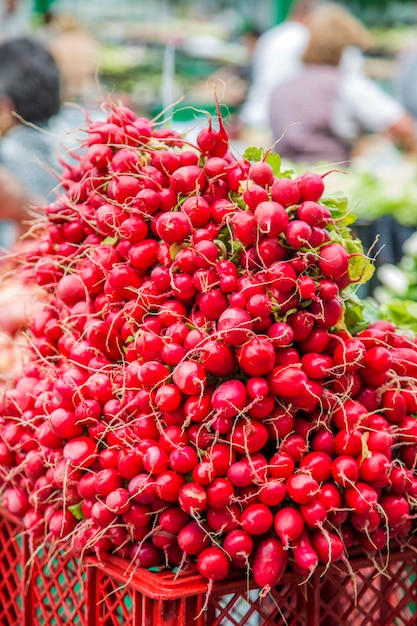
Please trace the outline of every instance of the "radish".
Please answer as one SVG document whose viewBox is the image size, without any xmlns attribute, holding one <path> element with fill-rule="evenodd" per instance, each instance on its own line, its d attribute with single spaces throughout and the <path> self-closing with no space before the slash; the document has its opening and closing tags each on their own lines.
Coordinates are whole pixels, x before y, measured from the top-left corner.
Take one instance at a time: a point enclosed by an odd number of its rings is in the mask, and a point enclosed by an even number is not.
<svg viewBox="0 0 417 626">
<path fill-rule="evenodd" d="M 324 504 L 318 500 L 314 500 L 308 503 L 300 505 L 300 510 L 306 524 L 310 528 L 322 528 L 328 517 L 328 512 Z"/>
<path fill-rule="evenodd" d="M 216 533 L 228 533 L 239 528 L 240 524 L 240 517 L 241 513 L 240 508 L 237 504 L 233 503 L 226 508 L 208 508 L 206 513 L 207 523 L 210 529 Z"/>
<path fill-rule="evenodd" d="M 243 511 L 240 519 L 240 523 L 244 531 L 251 535 L 262 535 L 270 530 L 273 525 L 274 520 L 273 515 L 269 507 L 264 504 L 260 503 L 258 504 L 252 504 L 246 507 Z"/>
<path fill-rule="evenodd" d="M 345 556 L 344 551 L 344 545 L 342 539 L 336 533 L 322 530 L 323 529 L 317 529 L 312 531 L 311 536 L 311 543 L 320 561 L 324 564 L 329 565 L 340 560 L 344 560 Z"/>
<path fill-rule="evenodd" d="M 320 250 L 318 261 L 318 266 L 324 277 L 333 279 L 341 277 L 347 273 L 349 265 L 349 257 L 345 249 L 339 244 L 334 243 L 323 246 Z"/>
<path fill-rule="evenodd" d="M 324 191 L 324 186 L 323 177 L 319 175 L 312 172 L 306 172 L 298 177 L 296 180 L 297 186 L 300 194 L 301 200 L 305 200 L 316 201 L 321 197 Z"/>
<path fill-rule="evenodd" d="M 292 548 L 292 553 L 296 564 L 300 569 L 301 572 L 308 576 L 312 574 L 318 565 L 319 559 L 317 553 L 313 547 L 311 542 L 309 534 L 305 528 L 297 538 Z"/>
<path fill-rule="evenodd" d="M 300 199 L 300 188 L 296 180 L 283 177 L 281 178 L 276 178 L 271 187 L 271 199 L 285 207 L 298 203 Z"/>
<path fill-rule="evenodd" d="M 261 540 L 256 547 L 253 558 L 252 571 L 255 582 L 261 589 L 261 596 L 267 594 L 272 588 L 278 584 L 286 569 L 288 561 L 288 555 L 279 539 L 274 537 L 269 537 Z"/>
<path fill-rule="evenodd" d="M 309 577 L 318 565 L 346 560 L 345 549 L 385 549 L 391 536 L 400 544 L 408 542 L 414 529 L 417 461 L 416 340 L 385 321 L 367 324 L 348 287 L 358 272 L 356 258 L 361 256 L 359 242 L 352 237 L 340 209 L 327 209 L 323 176 L 310 172 L 296 176 L 277 176 L 271 160 L 234 157 L 216 99 L 218 121 L 210 120 L 194 141 L 156 125 L 123 106 L 105 105 L 106 119 L 89 124 L 77 164 L 63 164 L 66 179 L 60 181 L 56 199 L 45 207 L 41 236 L 23 256 L 19 276 L 42 287 L 42 303 L 27 325 L 28 355 L 20 374 L 5 381 L 0 400 L 0 463 L 5 507 L 25 518 L 30 538 L 54 535 L 67 546 L 73 539 L 78 551 L 132 559 L 141 567 L 195 569 L 207 583 L 208 592 L 232 570 L 251 572 L 263 595 L 281 580 L 283 570 Z M 363 279 L 369 273 L 362 255 Z"/>
<path fill-rule="evenodd" d="M 236 567 L 245 566 L 248 562 L 248 560 L 253 551 L 254 545 L 252 537 L 244 531 L 239 529 L 235 529 L 227 533 L 224 538 L 223 544 L 223 548 L 229 557 L 232 564 Z"/>
<path fill-rule="evenodd" d="M 273 524 L 275 531 L 282 542 L 285 549 L 292 547 L 292 544 L 300 537 L 304 530 L 305 526 L 304 518 L 298 509 L 291 507 L 283 507 L 276 513 Z"/>
<path fill-rule="evenodd" d="M 275 361 L 275 352 L 272 343 L 268 340 L 261 337 L 256 337 L 246 342 L 237 352 L 237 361 L 243 371 L 247 374 L 251 376 L 268 374 L 273 368 Z"/>
<path fill-rule="evenodd" d="M 202 191 L 206 183 L 206 177 L 202 168 L 197 165 L 184 165 L 175 170 L 170 177 L 170 185 L 175 191 L 183 195 L 186 195 L 192 192 L 197 192 Z"/>
<path fill-rule="evenodd" d="M 224 552 L 218 547 L 212 546 L 205 549 L 199 553 L 197 561 L 197 568 L 200 573 L 211 582 L 224 579 L 228 575 L 230 567 L 230 561 Z"/>
<path fill-rule="evenodd" d="M 366 483 L 358 481 L 354 486 L 347 487 L 345 490 L 345 497 L 347 505 L 356 513 L 361 514 L 366 514 L 377 505 L 378 499 L 378 492 L 372 487 Z"/>
<path fill-rule="evenodd" d="M 232 379 L 225 382 L 218 386 L 213 393 L 211 401 L 214 410 L 226 417 L 234 417 L 241 411 L 244 409 L 247 403 L 247 393 L 246 386 L 241 381 Z"/>
<path fill-rule="evenodd" d="M 305 504 L 312 501 L 314 497 L 319 491 L 319 483 L 311 476 L 308 474 L 300 473 L 289 476 L 286 482 L 287 492 L 289 497 L 298 504 Z"/>
<path fill-rule="evenodd" d="M 289 219 L 288 215 L 283 206 L 277 202 L 266 200 L 257 204 L 254 213 L 254 217 L 256 221 L 257 227 L 261 233 L 266 235 L 269 237 L 278 237 L 285 229 L 288 223 Z"/>
</svg>

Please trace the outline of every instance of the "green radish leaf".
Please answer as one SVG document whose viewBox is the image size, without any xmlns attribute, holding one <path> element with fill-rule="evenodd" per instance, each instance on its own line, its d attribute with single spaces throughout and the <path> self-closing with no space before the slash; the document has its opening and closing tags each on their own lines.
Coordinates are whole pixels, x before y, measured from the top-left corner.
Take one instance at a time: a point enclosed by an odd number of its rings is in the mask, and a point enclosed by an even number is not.
<svg viewBox="0 0 417 626">
<path fill-rule="evenodd" d="M 73 516 L 79 521 L 81 521 L 85 519 L 85 517 L 83 513 L 81 507 L 83 502 L 79 502 L 79 503 L 69 506 L 68 505 L 68 509 Z"/>
<path fill-rule="evenodd" d="M 254 162 L 261 161 L 263 158 L 265 153 L 264 149 L 259 147 L 253 146 L 246 148 L 245 152 L 244 153 L 243 158 L 249 161 L 256 161 Z"/>
<path fill-rule="evenodd" d="M 361 330 L 368 327 L 371 322 L 381 319 L 381 312 L 370 302 L 366 300 L 361 300 L 353 291 L 345 301 L 344 306 L 345 306 L 344 319 L 345 325 L 347 329 L 352 335 L 356 335 Z"/>
<path fill-rule="evenodd" d="M 331 209 L 339 210 L 342 216 L 344 216 L 347 210 L 348 204 L 348 199 L 346 195 L 341 192 L 334 192 L 325 196 L 320 199 L 320 203 L 321 203 L 327 206 Z"/>
<path fill-rule="evenodd" d="M 170 255 L 171 260 L 174 261 L 178 253 L 184 248 L 184 244 L 180 243 L 175 243 L 171 244 L 169 249 Z"/>
<path fill-rule="evenodd" d="M 118 236 L 109 236 L 102 240 L 101 244 L 104 245 L 113 245 L 117 244 L 118 240 Z"/>
<path fill-rule="evenodd" d="M 417 332 L 417 302 L 409 300 L 396 300 L 394 299 L 381 305 L 382 314 L 384 318 L 392 322 L 397 326 L 401 328 Z"/>
<path fill-rule="evenodd" d="M 280 172 L 279 175 L 280 178 L 292 178 L 295 173 L 295 171 L 290 169 L 288 169 Z"/>
<path fill-rule="evenodd" d="M 279 154 L 277 153 L 268 152 L 267 156 L 265 158 L 265 162 L 267 162 L 272 168 L 273 172 L 275 176 L 279 176 L 280 172 L 281 164 L 281 158 Z"/>
<path fill-rule="evenodd" d="M 372 277 L 375 271 L 375 267 L 371 261 L 362 253 L 358 253 L 357 255 L 350 257 L 349 262 L 349 275 L 354 283 L 364 284 L 369 281 Z"/>
</svg>

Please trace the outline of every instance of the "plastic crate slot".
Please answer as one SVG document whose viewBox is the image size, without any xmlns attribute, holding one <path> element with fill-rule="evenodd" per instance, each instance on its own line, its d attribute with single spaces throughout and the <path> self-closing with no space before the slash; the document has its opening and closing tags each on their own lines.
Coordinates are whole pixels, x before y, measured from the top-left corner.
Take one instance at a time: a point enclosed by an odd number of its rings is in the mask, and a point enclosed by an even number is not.
<svg viewBox="0 0 417 626">
<path fill-rule="evenodd" d="M 124 625 L 128 626 L 133 625 L 134 605 L 133 593 L 128 586 L 123 585 L 100 572 L 97 578 L 97 595 L 96 599 L 97 613 L 97 626 L 115 626 Z"/>
<path fill-rule="evenodd" d="M 63 555 L 57 555 L 54 559 L 45 561 L 48 557 L 44 552 L 37 554 L 32 574 L 33 586 L 33 601 L 34 611 L 37 618 L 37 624 L 59 625 L 63 623 L 83 624 L 85 610 L 84 573 L 74 560 Z"/>
</svg>

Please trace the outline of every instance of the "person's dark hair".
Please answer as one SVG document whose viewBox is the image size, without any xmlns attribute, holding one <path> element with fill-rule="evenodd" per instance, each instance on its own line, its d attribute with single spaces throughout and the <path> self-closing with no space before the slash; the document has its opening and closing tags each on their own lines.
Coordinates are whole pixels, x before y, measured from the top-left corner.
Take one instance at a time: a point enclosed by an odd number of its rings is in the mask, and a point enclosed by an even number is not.
<svg viewBox="0 0 417 626">
<path fill-rule="evenodd" d="M 16 113 L 27 122 L 38 123 L 45 121 L 58 112 L 60 108 L 60 79 L 59 70 L 51 53 L 38 41 L 29 37 L 20 37 L 4 41 L 0 45 L 0 97 L 8 97 L 12 102 Z"/>
</svg>

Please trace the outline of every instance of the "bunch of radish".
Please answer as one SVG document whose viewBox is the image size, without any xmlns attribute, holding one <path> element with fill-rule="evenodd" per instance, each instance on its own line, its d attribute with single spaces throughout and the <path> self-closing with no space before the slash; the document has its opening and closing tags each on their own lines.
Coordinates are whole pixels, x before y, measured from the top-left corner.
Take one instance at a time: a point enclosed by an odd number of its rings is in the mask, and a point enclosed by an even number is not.
<svg viewBox="0 0 417 626">
<path fill-rule="evenodd" d="M 417 490 L 417 343 L 384 320 L 365 325 L 353 332 L 347 321 L 355 299 L 352 286 L 366 274 L 368 262 L 350 235 L 349 222 L 325 196 L 324 178 L 310 171 L 298 176 L 278 171 L 272 154 L 257 160 L 233 156 L 221 117 L 198 134 L 195 145 L 168 127 L 163 129 L 122 106 L 106 105 L 106 120 L 88 124 L 88 138 L 76 160 L 64 166 L 58 198 L 46 207 L 42 234 L 26 256 L 24 269 L 43 290 L 45 302 L 34 314 L 27 332 L 32 348 L 23 374 L 11 381 L 0 399 L 0 439 L 1 505 L 20 518 L 35 540 L 69 545 L 79 557 L 91 552 L 116 554 L 141 567 L 196 568 L 211 584 L 233 572 L 250 573 L 265 594 L 290 569 L 307 579 L 318 566 L 347 560 L 353 546 L 375 554 L 395 541 L 408 542 L 413 533 Z"/>
</svg>

